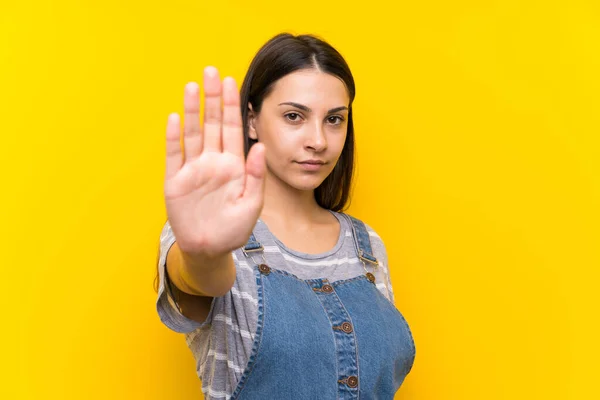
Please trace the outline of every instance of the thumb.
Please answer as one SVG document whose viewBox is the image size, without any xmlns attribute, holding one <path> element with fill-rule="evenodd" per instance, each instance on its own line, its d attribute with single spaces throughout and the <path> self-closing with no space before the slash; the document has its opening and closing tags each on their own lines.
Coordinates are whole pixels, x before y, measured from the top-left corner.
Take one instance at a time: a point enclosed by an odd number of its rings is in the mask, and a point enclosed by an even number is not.
<svg viewBox="0 0 600 400">
<path fill-rule="evenodd" d="M 263 199 L 266 170 L 265 149 L 264 144 L 260 143 L 256 143 L 251 148 L 248 154 L 246 162 L 246 175 L 244 191 L 242 197 L 247 200 L 252 200 L 262 204 Z"/>
</svg>

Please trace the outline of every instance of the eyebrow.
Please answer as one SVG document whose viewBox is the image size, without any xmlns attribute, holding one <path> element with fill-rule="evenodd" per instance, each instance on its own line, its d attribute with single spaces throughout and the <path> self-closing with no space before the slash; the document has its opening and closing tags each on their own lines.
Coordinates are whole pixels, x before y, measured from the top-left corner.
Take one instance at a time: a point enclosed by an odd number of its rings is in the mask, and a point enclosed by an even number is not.
<svg viewBox="0 0 600 400">
<path fill-rule="evenodd" d="M 298 103 L 292 102 L 283 102 L 285 103 L 280 103 L 279 106 L 285 105 L 289 105 L 310 113 L 312 110 L 308 107 L 304 105 Z M 333 108 L 329 110 L 328 109 L 328 113 L 332 113 L 344 110 L 348 110 L 348 107 L 344 106 Z"/>
</svg>

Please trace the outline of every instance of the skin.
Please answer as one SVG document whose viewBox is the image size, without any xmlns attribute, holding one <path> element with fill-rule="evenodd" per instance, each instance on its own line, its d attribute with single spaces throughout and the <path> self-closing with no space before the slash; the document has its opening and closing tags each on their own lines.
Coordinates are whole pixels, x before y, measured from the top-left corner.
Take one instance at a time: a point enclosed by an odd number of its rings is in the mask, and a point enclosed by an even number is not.
<svg viewBox="0 0 600 400">
<path fill-rule="evenodd" d="M 249 136 L 258 140 L 244 161 L 242 125 L 238 92 L 234 79 L 227 77 L 221 81 L 215 68 L 207 67 L 204 72 L 204 92 L 205 102 L 204 125 L 199 120 L 199 87 L 194 81 L 186 85 L 184 101 L 185 114 L 182 133 L 178 114 L 171 114 L 167 126 L 167 148 L 165 190 L 167 213 L 177 240 L 167 255 L 167 269 L 173 283 L 176 297 L 184 315 L 199 322 L 205 321 L 213 297 L 223 295 L 232 287 L 236 275 L 231 250 L 244 245 L 258 218 L 266 223 L 273 234 L 288 247 L 304 253 L 316 254 L 331 250 L 340 235 L 340 225 L 335 217 L 316 203 L 313 192 L 331 172 L 340 156 L 346 139 L 349 96 L 342 80 L 316 69 L 296 71 L 278 80 L 269 95 L 265 97 L 260 113 L 253 112 L 250 104 Z M 299 163 L 310 159 L 322 160 L 325 164 L 316 171 L 307 170 Z M 180 137 L 183 132 L 184 152 L 180 147 Z"/>
<path fill-rule="evenodd" d="M 250 125 L 249 136 L 265 145 L 266 153 L 265 202 L 260 218 L 268 225 L 270 230 L 287 246 L 306 253 L 316 253 L 325 252 L 335 245 L 339 232 L 339 224 L 336 218 L 317 204 L 314 197 L 314 191 L 332 171 L 340 156 L 346 139 L 349 97 L 345 85 L 339 78 L 316 69 L 308 69 L 291 73 L 276 82 L 272 91 L 264 100 L 260 114 L 250 113 Z M 326 163 L 317 171 L 307 171 L 298 162 L 310 159 L 322 160 Z"/>
</svg>

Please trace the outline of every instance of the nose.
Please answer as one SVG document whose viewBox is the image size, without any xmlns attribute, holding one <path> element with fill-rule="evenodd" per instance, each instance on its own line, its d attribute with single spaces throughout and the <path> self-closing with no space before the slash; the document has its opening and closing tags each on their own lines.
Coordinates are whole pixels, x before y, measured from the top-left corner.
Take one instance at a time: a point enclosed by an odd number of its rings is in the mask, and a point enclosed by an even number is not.
<svg viewBox="0 0 600 400">
<path fill-rule="evenodd" d="M 316 152 L 324 151 L 327 147 L 327 141 L 325 133 L 322 125 L 317 123 L 314 129 L 309 129 L 309 132 L 307 134 L 307 138 L 304 146 Z"/>
</svg>

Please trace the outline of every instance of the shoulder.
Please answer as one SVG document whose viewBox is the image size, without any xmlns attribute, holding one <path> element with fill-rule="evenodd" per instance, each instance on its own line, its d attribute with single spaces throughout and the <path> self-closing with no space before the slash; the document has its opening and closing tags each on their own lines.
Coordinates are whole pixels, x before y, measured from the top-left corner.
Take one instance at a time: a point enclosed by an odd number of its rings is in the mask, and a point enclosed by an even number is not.
<svg viewBox="0 0 600 400">
<path fill-rule="evenodd" d="M 391 286 L 391 282 L 388 264 L 388 255 L 385 243 L 382 237 L 376 229 L 364 220 L 345 214 L 346 215 L 354 219 L 363 225 L 368 235 L 374 257 L 377 259 L 378 265 L 377 271 L 375 273 L 377 281 L 377 287 L 393 304 L 394 300 L 393 290 Z"/>
<path fill-rule="evenodd" d="M 373 252 L 373 254 L 377 259 L 380 266 L 384 267 L 387 274 L 387 266 L 388 258 L 387 249 L 384 241 L 382 237 L 371 225 L 364 221 L 362 221 L 367 231 Z"/>
<path fill-rule="evenodd" d="M 378 252 L 377 251 L 385 253 L 385 245 L 383 240 L 379 233 L 368 223 L 366 221 L 351 215 L 347 213 L 338 212 L 338 214 L 347 216 L 350 220 L 354 220 L 363 225 L 369 237 L 374 253 Z"/>
</svg>

